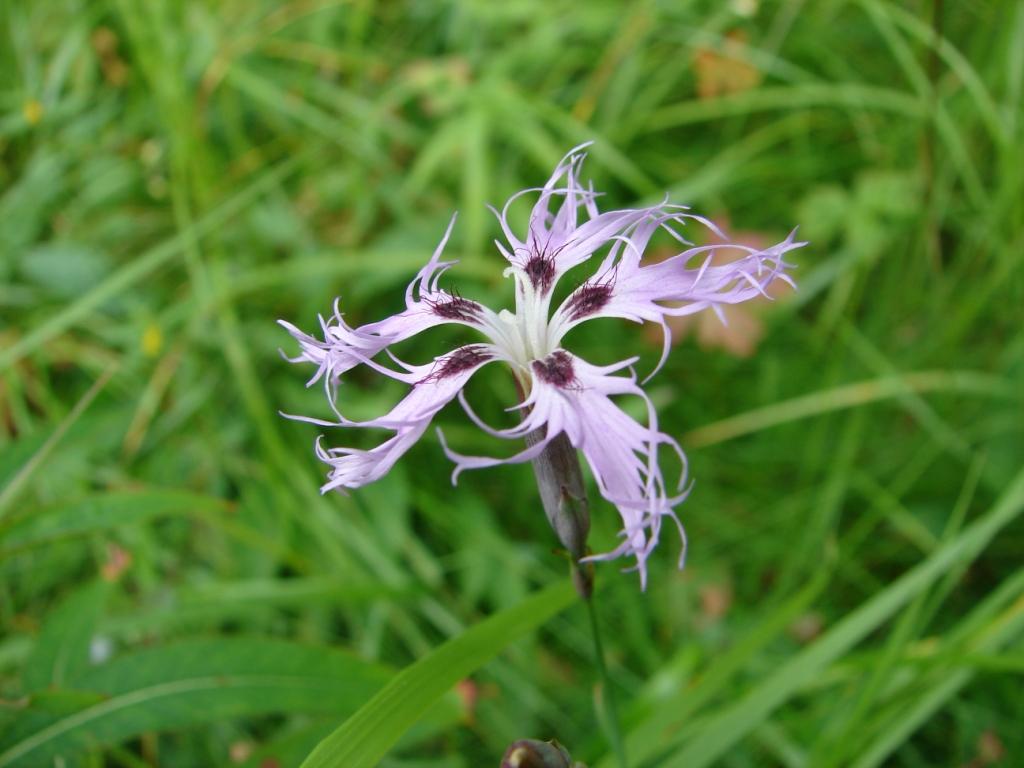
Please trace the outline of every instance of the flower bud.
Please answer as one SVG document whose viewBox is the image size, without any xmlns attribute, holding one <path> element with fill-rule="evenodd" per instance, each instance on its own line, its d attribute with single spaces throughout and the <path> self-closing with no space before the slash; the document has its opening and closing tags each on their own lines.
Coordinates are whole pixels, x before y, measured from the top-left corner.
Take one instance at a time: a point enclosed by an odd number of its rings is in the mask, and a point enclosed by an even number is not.
<svg viewBox="0 0 1024 768">
<path fill-rule="evenodd" d="M 568 752 L 556 741 L 545 742 L 529 739 L 522 739 L 511 744 L 502 759 L 500 768 L 586 768 L 583 764 L 573 761 Z"/>
<path fill-rule="evenodd" d="M 569 553 L 574 562 L 574 577 L 578 574 L 583 583 L 588 581 L 578 561 L 586 555 L 586 543 L 590 525 L 588 504 L 577 452 L 564 432 L 551 440 L 545 448 L 532 462 L 534 472 L 545 513 L 559 540 Z M 544 437 L 543 431 L 529 433 L 526 438 L 527 445 L 534 445 Z M 583 594 L 581 584 L 577 582 L 577 588 Z"/>
</svg>

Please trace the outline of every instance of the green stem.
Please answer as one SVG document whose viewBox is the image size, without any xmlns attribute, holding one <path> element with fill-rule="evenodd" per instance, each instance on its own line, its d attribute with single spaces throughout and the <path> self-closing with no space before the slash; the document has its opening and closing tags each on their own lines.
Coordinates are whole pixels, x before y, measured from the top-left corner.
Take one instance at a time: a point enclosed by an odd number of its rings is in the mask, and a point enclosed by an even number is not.
<svg viewBox="0 0 1024 768">
<path fill-rule="evenodd" d="M 586 605 L 594 643 L 595 659 L 601 682 L 601 687 L 597 703 L 599 719 L 603 720 L 612 749 L 615 754 L 619 768 L 628 768 L 628 764 L 620 726 L 613 688 L 608 674 L 595 605 L 592 597 L 583 600 Z"/>
</svg>

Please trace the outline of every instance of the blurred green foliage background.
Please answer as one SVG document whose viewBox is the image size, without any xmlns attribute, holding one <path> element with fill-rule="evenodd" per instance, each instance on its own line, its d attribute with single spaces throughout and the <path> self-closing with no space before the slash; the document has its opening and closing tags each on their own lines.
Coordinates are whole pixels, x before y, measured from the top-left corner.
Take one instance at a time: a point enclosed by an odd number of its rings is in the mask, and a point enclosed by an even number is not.
<svg viewBox="0 0 1024 768">
<path fill-rule="evenodd" d="M 524 465 L 467 475 L 455 490 L 433 431 L 383 481 L 347 496 L 317 494 L 323 473 L 311 450 L 318 428 L 281 419 L 278 410 L 328 416 L 321 391 L 278 355 L 295 350 L 276 317 L 311 330 L 337 294 L 351 324 L 377 320 L 401 306 L 403 290 L 459 209 L 449 284 L 496 307 L 512 301 L 487 204 L 544 181 L 562 153 L 582 140 L 596 140 L 585 171 L 615 208 L 672 195 L 749 243 L 777 242 L 796 224 L 812 245 L 794 254 L 800 291 L 732 314 L 728 330 L 703 319 L 680 329 L 669 365 L 649 384 L 664 429 L 684 442 L 697 487 L 680 511 L 691 541 L 687 570 L 676 572 L 677 543 L 668 535 L 653 558 L 649 591 L 610 564 L 599 567 L 599 603 L 632 766 L 1010 766 L 1024 754 L 1024 574 L 1023 241 L 1024 5 L 1017 1 L 865 0 L 334 2 L 3 0 L 0 21 L 0 766 L 293 766 L 399 670 L 490 614 L 513 610 L 534 590 L 567 579 Z M 593 713 L 594 677 L 585 613 L 575 604 L 519 639 L 441 698 L 387 756 L 385 765 L 425 768 L 496 765 L 506 745 L 519 737 L 557 738 L 591 766 L 610 767 L 607 740 Z M 598 363 L 638 354 L 649 371 L 661 344 L 649 329 L 606 321 L 573 337 L 576 350 Z M 402 389 L 356 371 L 340 394 L 351 415 L 380 414 Z M 454 407 L 437 420 L 462 451 L 501 451 Z M 473 384 L 470 395 L 489 418 L 513 402 L 512 382 L 496 374 Z M 594 549 L 613 545 L 618 515 L 594 496 Z M 455 336 L 439 331 L 403 349 L 418 362 L 439 354 Z M 348 445 L 359 438 L 340 430 L 327 441 Z"/>
</svg>

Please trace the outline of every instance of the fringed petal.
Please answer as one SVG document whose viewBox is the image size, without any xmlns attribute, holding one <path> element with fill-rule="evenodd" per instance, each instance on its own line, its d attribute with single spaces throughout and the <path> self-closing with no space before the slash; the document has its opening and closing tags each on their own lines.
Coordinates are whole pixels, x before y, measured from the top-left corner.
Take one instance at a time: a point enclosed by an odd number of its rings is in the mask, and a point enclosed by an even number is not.
<svg viewBox="0 0 1024 768">
<path fill-rule="evenodd" d="M 662 517 L 669 516 L 679 525 L 672 508 L 687 496 L 685 455 L 673 439 L 658 430 L 656 414 L 650 401 L 633 377 L 609 375 L 632 364 L 634 359 L 603 367 L 593 366 L 563 350 L 558 350 L 544 360 L 534 362 L 533 388 L 524 403 L 528 408 L 521 423 L 510 430 L 488 430 L 493 434 L 510 439 L 521 438 L 532 432 L 543 432 L 542 440 L 507 458 L 462 455 L 444 445 L 446 454 L 455 464 L 453 482 L 462 471 L 531 460 L 557 435 L 564 432 L 573 446 L 582 452 L 590 467 L 602 495 L 617 507 L 623 522 L 623 543 L 609 554 L 597 555 L 592 559 L 609 559 L 625 555 L 636 557 L 635 569 L 640 572 L 642 585 L 646 585 L 646 560 L 658 540 Z M 668 493 L 658 462 L 660 446 L 667 446 L 676 453 L 682 464 L 682 472 L 675 493 Z M 648 413 L 648 424 L 643 426 L 619 408 L 610 398 L 619 395 L 634 395 L 644 400 Z"/>
<path fill-rule="evenodd" d="M 580 151 L 590 145 L 586 143 L 571 150 L 561 161 L 544 187 L 520 191 L 508 201 L 500 212 L 493 209 L 511 249 L 498 245 L 499 249 L 532 290 L 542 296 L 548 296 L 562 274 L 589 259 L 595 252 L 638 223 L 662 210 L 662 206 L 599 213 L 596 203 L 597 194 L 591 185 L 584 186 L 578 177 L 587 154 Z M 514 233 L 508 219 L 508 211 L 514 201 L 525 194 L 534 192 L 540 193 L 530 215 L 526 236 L 521 238 Z M 588 219 L 580 223 L 581 208 Z M 557 206 L 555 213 L 550 212 L 554 201 Z"/>
<path fill-rule="evenodd" d="M 291 362 L 316 364 L 318 369 L 310 380 L 311 384 L 323 378 L 331 401 L 341 376 L 347 371 L 387 350 L 390 346 L 409 339 L 430 328 L 451 323 L 472 327 L 483 333 L 493 343 L 508 345 L 507 332 L 492 310 L 457 294 L 439 289 L 441 275 L 456 261 L 443 261 L 441 257 L 457 218 L 453 216 L 439 244 L 429 260 L 406 289 L 406 309 L 386 319 L 354 328 L 346 323 L 336 300 L 333 315 L 327 320 L 320 318 L 323 340 L 305 333 L 286 321 L 277 321 L 299 342 L 300 354 L 294 357 L 284 356 Z M 393 375 L 390 370 L 377 368 L 386 375 Z M 396 358 L 401 367 L 410 368 Z"/>
<path fill-rule="evenodd" d="M 326 492 L 333 489 L 356 488 L 376 480 L 383 476 L 394 464 L 422 435 L 436 414 L 458 394 L 475 372 L 484 365 L 498 359 L 490 346 L 481 344 L 462 347 L 436 359 L 433 364 L 419 367 L 410 377 L 414 388 L 393 408 L 381 418 L 358 422 L 339 417 L 341 426 L 381 428 L 395 430 L 395 435 L 372 450 L 363 450 L 341 447 L 324 449 L 319 438 L 316 445 L 317 456 L 330 466 L 328 479 L 321 491 Z"/>
<path fill-rule="evenodd" d="M 643 253 L 653 232 L 675 220 L 680 214 L 666 217 L 657 217 L 644 222 L 629 235 L 619 239 L 597 273 L 568 296 L 552 317 L 549 342 L 556 346 L 569 330 L 592 318 L 609 317 L 656 322 L 668 333 L 664 317 L 687 315 L 708 308 L 720 314 L 722 305 L 740 303 L 759 296 L 768 296 L 767 288 L 775 279 L 794 285 L 786 271 L 794 266 L 784 260 L 784 254 L 807 244 L 795 241 L 795 230 L 782 242 L 770 248 L 761 250 L 738 244 L 708 245 L 689 248 L 663 261 L 647 264 L 641 263 Z M 737 252 L 741 257 L 724 264 L 712 264 L 715 254 Z M 676 306 L 666 306 L 664 302 L 673 302 Z"/>
</svg>

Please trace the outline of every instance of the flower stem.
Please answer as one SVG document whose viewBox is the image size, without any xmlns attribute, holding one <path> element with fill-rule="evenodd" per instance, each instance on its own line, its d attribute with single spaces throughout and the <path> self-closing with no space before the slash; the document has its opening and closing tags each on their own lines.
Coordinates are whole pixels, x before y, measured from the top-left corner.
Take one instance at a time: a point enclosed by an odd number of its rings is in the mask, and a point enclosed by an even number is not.
<svg viewBox="0 0 1024 768">
<path fill-rule="evenodd" d="M 600 688 L 596 703 L 599 719 L 603 721 L 612 749 L 615 754 L 619 768 L 628 768 L 628 764 L 613 690 L 607 669 L 596 610 L 593 597 L 583 599 L 587 609 L 594 645 L 595 662 L 600 676 Z"/>
</svg>

